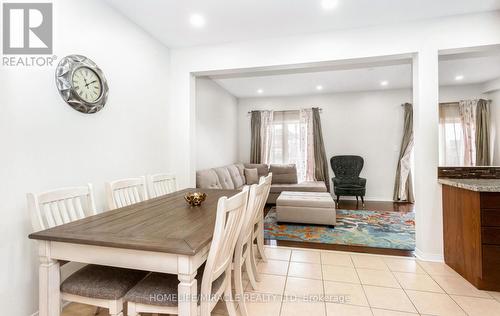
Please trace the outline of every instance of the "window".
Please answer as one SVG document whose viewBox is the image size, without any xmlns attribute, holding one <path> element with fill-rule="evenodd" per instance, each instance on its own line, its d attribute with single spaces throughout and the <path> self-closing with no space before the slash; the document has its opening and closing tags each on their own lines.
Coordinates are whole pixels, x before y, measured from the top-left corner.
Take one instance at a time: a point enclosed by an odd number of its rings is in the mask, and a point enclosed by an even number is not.
<svg viewBox="0 0 500 316">
<path fill-rule="evenodd" d="M 440 104 L 439 113 L 439 147 L 440 151 L 439 156 L 439 166 L 464 166 L 465 151 L 464 128 L 463 121 L 460 114 L 458 103 L 447 103 L 443 104 Z"/>
<path fill-rule="evenodd" d="M 306 123 L 301 121 L 299 111 L 283 111 L 281 112 L 274 112 L 273 120 L 271 128 L 272 137 L 269 162 L 271 164 L 295 164 L 297 169 L 299 183 L 306 180 L 307 166 L 307 142 Z"/>
</svg>

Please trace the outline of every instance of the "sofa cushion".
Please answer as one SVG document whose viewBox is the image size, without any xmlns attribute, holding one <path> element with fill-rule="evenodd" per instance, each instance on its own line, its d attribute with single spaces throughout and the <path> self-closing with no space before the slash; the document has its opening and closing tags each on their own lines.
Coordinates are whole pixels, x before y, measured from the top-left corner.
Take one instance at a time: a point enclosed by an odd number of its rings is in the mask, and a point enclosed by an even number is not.
<svg viewBox="0 0 500 316">
<path fill-rule="evenodd" d="M 270 172 L 273 174 L 272 181 L 273 184 L 297 184 L 298 181 L 297 176 L 297 172 L 296 165 L 294 164 L 286 164 L 284 165 L 271 165 L 270 168 Z"/>
<path fill-rule="evenodd" d="M 266 176 L 269 174 L 269 168 L 267 164 L 250 164 L 246 163 L 248 164 L 244 164 L 244 167 L 250 169 L 254 169 L 254 168 L 258 170 L 258 173 L 259 177 Z"/>
<path fill-rule="evenodd" d="M 230 174 L 227 168 L 228 167 L 218 167 L 220 168 L 215 168 L 213 169 L 217 175 L 222 188 L 223 189 L 235 189 L 235 186 L 233 182 Z"/>
<path fill-rule="evenodd" d="M 236 165 L 228 165 L 226 167 L 231 177 L 233 183 L 236 189 L 238 189 L 242 187 L 245 183 L 245 177 L 241 175 L 241 174 L 239 170 Z"/>
<path fill-rule="evenodd" d="M 243 163 L 235 163 L 234 166 L 236 166 L 238 169 L 242 177 L 245 178 L 245 176 L 244 171 L 245 167 Z"/>
<path fill-rule="evenodd" d="M 314 192 L 327 192 L 326 186 L 324 182 L 320 181 L 305 181 L 307 182 L 302 182 L 298 184 L 272 184 L 270 191 L 272 193 L 280 193 L 284 191 L 291 191 Z M 274 173 L 273 176 L 274 178 Z"/>
<path fill-rule="evenodd" d="M 259 180 L 258 171 L 256 168 L 250 169 L 247 168 L 243 171 L 245 171 L 246 182 L 248 185 L 257 184 L 258 184 Z"/>
<path fill-rule="evenodd" d="M 213 169 L 205 169 L 207 170 L 203 170 L 197 171 L 196 176 L 196 185 L 198 188 L 211 189 L 222 189 L 222 186 L 216 173 Z"/>
</svg>

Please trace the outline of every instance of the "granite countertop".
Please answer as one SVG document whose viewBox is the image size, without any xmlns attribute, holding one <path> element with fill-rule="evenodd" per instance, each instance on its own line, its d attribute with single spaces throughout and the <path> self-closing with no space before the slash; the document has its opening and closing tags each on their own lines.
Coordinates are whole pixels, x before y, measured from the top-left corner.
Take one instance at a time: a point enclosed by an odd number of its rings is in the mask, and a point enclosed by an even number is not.
<svg viewBox="0 0 500 316">
<path fill-rule="evenodd" d="M 441 184 L 452 186 L 473 191 L 482 192 L 500 192 L 500 179 L 457 179 L 445 178 L 441 178 L 437 180 Z"/>
</svg>

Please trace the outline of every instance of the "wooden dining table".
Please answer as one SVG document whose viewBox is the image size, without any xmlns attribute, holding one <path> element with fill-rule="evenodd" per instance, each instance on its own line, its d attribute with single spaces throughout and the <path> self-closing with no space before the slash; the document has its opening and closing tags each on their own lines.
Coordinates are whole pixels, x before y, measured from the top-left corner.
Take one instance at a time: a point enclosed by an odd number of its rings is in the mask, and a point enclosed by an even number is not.
<svg viewBox="0 0 500 316">
<path fill-rule="evenodd" d="M 230 197 L 238 193 L 238 190 L 198 189 L 190 188 L 125 207 L 104 212 L 100 214 L 31 234 L 28 237 L 38 241 L 39 253 L 39 316 L 60 316 L 60 261 L 68 261 L 134 269 L 179 275 L 178 296 L 191 297 L 197 294 L 196 272 L 198 268 L 206 261 L 214 229 L 218 199 L 224 196 Z M 184 194 L 191 191 L 199 191 L 207 193 L 207 199 L 201 206 L 191 207 L 184 199 Z M 179 316 L 192 316 L 197 314 L 197 302 L 193 300 L 179 301 Z"/>
</svg>

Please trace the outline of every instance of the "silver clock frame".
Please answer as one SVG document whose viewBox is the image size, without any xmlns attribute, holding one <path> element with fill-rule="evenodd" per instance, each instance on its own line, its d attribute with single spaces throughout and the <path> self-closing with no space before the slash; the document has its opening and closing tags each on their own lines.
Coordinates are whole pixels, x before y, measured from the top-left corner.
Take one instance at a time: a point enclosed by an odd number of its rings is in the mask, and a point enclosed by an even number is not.
<svg viewBox="0 0 500 316">
<path fill-rule="evenodd" d="M 81 55 L 70 55 L 63 58 L 59 63 L 57 67 L 55 76 L 57 89 L 64 101 L 77 111 L 88 114 L 96 113 L 102 109 L 105 105 L 108 97 L 109 89 L 106 79 L 102 71 L 93 61 L 86 57 Z M 101 84 L 101 93 L 98 99 L 93 102 L 88 102 L 82 99 L 76 92 L 73 86 L 72 80 L 74 72 L 78 69 L 83 67 L 88 68 L 95 72 Z"/>
</svg>

